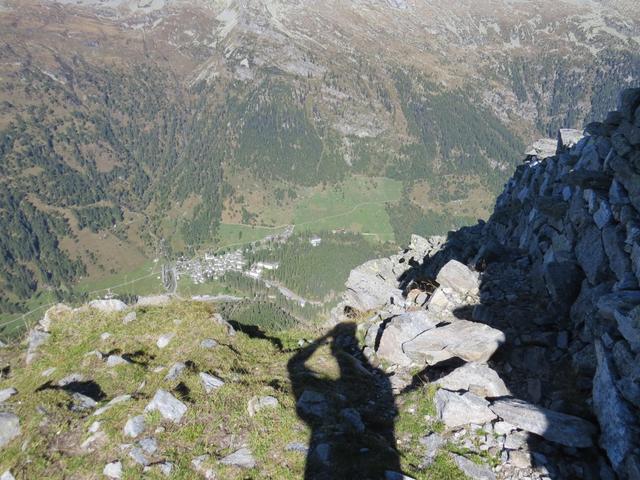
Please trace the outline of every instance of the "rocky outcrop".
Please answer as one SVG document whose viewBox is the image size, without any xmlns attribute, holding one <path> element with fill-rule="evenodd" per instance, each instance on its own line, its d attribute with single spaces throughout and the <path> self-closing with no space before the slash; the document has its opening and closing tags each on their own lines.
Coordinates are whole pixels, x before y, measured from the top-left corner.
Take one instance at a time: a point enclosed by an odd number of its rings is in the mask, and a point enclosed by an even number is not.
<svg viewBox="0 0 640 480">
<path fill-rule="evenodd" d="M 441 387 L 435 398 L 439 417 L 453 430 L 467 423 L 485 423 L 484 429 L 507 425 L 504 460 L 515 465 L 530 465 L 535 456 L 557 455 L 541 447 L 529 453 L 530 439 L 515 442 L 517 435 L 528 435 L 573 449 L 602 449 L 608 462 L 598 460 L 598 454 L 584 456 L 579 460 L 560 460 L 548 471 L 562 478 L 584 477 L 589 470 L 596 477 L 638 478 L 640 435 L 638 412 L 640 405 L 640 163 L 640 89 L 629 89 L 621 93 L 617 111 L 610 113 L 603 122 L 589 123 L 583 132 L 561 129 L 556 140 L 537 143 L 506 185 L 489 220 L 448 234 L 447 239 L 412 240 L 412 246 L 393 258 L 376 260 L 377 272 L 365 267 L 373 281 L 366 288 L 350 280 L 349 291 L 334 316 L 334 322 L 351 309 L 377 311 L 358 328 L 366 332 L 364 353 L 373 361 L 380 359 L 389 362 L 395 388 L 407 386 L 406 371 L 417 366 L 425 368 L 421 376 Z M 464 365 L 445 372 L 446 364 L 455 359 Z M 426 245 L 421 259 L 414 245 Z"/>
</svg>

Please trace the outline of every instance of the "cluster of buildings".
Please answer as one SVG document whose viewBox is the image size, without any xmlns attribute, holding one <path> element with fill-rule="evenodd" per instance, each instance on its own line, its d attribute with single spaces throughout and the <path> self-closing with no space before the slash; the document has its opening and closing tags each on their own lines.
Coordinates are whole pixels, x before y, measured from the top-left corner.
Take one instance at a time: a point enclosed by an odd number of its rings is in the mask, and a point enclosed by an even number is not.
<svg viewBox="0 0 640 480">
<path fill-rule="evenodd" d="M 176 262 L 176 276 L 178 280 L 182 276 L 190 276 L 192 280 L 195 284 L 200 284 L 212 278 L 217 280 L 226 273 L 232 271 L 239 272 L 243 272 L 246 262 L 241 249 L 220 255 L 205 254 L 203 258 L 188 259 L 182 258 Z"/>
</svg>

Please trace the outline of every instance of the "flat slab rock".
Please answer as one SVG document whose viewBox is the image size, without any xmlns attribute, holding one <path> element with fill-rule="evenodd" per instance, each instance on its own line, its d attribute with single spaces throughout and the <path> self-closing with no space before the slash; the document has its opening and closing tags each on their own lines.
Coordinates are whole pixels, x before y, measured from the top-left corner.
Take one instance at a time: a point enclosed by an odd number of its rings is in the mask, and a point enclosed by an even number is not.
<svg viewBox="0 0 640 480">
<path fill-rule="evenodd" d="M 511 395 L 509 391 L 504 382 L 494 370 L 484 364 L 475 363 L 471 362 L 464 365 L 435 381 L 434 383 L 445 389 L 452 391 L 469 391 L 481 397 L 499 397 Z"/>
<path fill-rule="evenodd" d="M 593 424 L 581 418 L 542 408 L 518 399 L 501 399 L 493 402 L 489 407 L 493 412 L 505 421 L 521 429 L 541 436 L 546 439 L 566 446 L 578 448 L 587 448 L 593 446 L 593 437 L 597 430 Z"/>
<path fill-rule="evenodd" d="M 404 301 L 401 290 L 397 288 L 397 281 L 393 272 L 393 262 L 389 259 L 384 258 L 369 261 L 351 271 L 348 279 L 345 285 L 346 289 L 344 296 L 346 304 L 361 311 L 373 310 L 388 303 L 400 304 Z"/>
<path fill-rule="evenodd" d="M 403 345 L 403 351 L 413 362 L 419 365 L 433 365 L 450 358 L 457 357 L 469 362 L 485 363 L 492 356 L 501 344 L 505 342 L 506 338 L 503 332 L 483 324 L 464 320 L 458 320 L 445 326 L 429 330 L 419 335 L 414 339 Z"/>
<path fill-rule="evenodd" d="M 439 320 L 430 317 L 429 313 L 425 309 L 412 312 L 408 312 L 392 319 L 386 326 L 382 334 L 378 348 L 376 352 L 379 358 L 403 366 L 407 366 L 411 364 L 411 360 L 403 351 L 402 347 L 404 343 L 412 340 L 425 331 L 435 328 Z"/>
<path fill-rule="evenodd" d="M 476 480 L 496 480 L 496 477 L 490 467 L 476 464 L 476 463 L 460 455 L 455 455 L 454 453 L 453 458 L 455 463 L 465 474 L 469 478 Z"/>
<path fill-rule="evenodd" d="M 443 287 L 448 287 L 462 295 L 477 295 L 479 291 L 479 275 L 460 262 L 455 260 L 451 260 L 444 265 L 438 273 L 436 280 L 439 285 Z"/>
<path fill-rule="evenodd" d="M 468 392 L 461 394 L 442 389 L 436 391 L 435 400 L 435 404 L 437 413 L 440 420 L 444 422 L 447 427 L 453 428 L 469 424 L 482 424 L 493 421 L 497 417 L 489 407 L 489 402 L 482 398 Z"/>
<path fill-rule="evenodd" d="M 251 452 L 248 448 L 244 447 L 221 459 L 220 463 L 227 465 L 250 469 L 256 467 L 256 462 Z"/>
</svg>

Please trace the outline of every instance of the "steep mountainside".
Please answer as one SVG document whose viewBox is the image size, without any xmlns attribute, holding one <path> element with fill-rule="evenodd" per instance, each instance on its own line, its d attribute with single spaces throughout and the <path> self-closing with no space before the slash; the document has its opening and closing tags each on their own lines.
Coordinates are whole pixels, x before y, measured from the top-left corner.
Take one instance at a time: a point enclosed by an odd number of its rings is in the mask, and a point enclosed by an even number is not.
<svg viewBox="0 0 640 480">
<path fill-rule="evenodd" d="M 360 176 L 386 177 L 404 182 L 403 199 L 386 207 L 398 243 L 409 231 L 451 228 L 457 219 L 483 216 L 516 157 L 533 137 L 561 126 L 576 126 L 607 111 L 617 89 L 636 80 L 639 73 L 637 12 L 624 2 L 459 1 L 447 6 L 439 2 L 336 1 L 332 2 L 290 1 L 3 1 L 0 13 L 2 60 L 0 67 L 0 181 L 2 188 L 2 274 L 1 304 L 4 311 L 16 310 L 35 290 L 48 288 L 61 297 L 80 278 L 105 276 L 140 264 L 146 258 L 187 251 L 198 245 L 216 243 L 219 223 L 292 223 L 295 203 L 310 191 Z"/>
</svg>

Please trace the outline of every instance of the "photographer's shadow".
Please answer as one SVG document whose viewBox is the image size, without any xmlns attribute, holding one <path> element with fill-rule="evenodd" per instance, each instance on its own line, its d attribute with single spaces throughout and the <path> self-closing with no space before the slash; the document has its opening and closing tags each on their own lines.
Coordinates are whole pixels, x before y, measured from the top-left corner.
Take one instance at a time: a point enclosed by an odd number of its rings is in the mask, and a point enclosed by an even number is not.
<svg viewBox="0 0 640 480">
<path fill-rule="evenodd" d="M 298 351 L 289 361 L 288 368 L 299 417 L 310 427 L 311 432 L 305 470 L 305 480 L 332 480 L 345 479 L 377 480 L 385 478 L 385 472 L 400 472 L 400 462 L 395 440 L 394 423 L 397 412 L 390 382 L 382 371 L 373 367 L 361 354 L 356 337 L 356 325 L 352 323 L 343 323 L 336 326 L 331 332 Z"/>
</svg>

